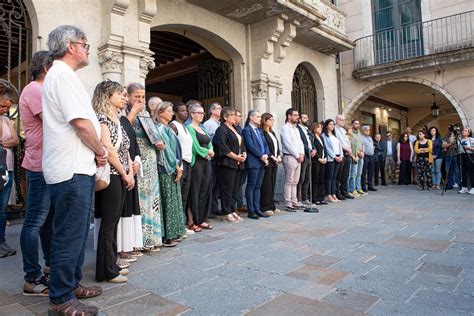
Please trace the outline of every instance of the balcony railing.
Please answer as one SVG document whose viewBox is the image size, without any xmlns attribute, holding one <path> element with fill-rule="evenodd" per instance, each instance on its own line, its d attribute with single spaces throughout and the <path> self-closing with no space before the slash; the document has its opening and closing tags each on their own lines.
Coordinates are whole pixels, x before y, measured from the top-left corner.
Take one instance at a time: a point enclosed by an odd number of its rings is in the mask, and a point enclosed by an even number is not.
<svg viewBox="0 0 474 316">
<path fill-rule="evenodd" d="M 463 13 L 423 22 L 411 24 L 397 29 L 381 32 L 355 40 L 356 46 L 353 51 L 354 63 L 354 69 L 359 69 L 386 63 L 451 51 L 474 47 L 474 11 L 469 11 Z"/>
</svg>

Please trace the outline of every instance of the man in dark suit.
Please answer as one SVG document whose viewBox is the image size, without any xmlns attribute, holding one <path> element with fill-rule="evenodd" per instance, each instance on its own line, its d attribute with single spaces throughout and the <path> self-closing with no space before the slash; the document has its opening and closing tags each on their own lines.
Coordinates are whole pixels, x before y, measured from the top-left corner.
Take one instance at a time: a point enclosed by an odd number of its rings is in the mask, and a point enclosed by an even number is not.
<svg viewBox="0 0 474 316">
<path fill-rule="evenodd" d="M 269 154 L 269 150 L 262 131 L 259 127 L 261 120 L 260 112 L 253 110 L 249 110 L 248 117 L 246 125 L 242 132 L 246 148 L 247 148 L 247 158 L 245 163 L 247 174 L 247 179 L 246 194 L 248 217 L 252 219 L 259 219 L 259 217 L 269 217 L 268 215 L 264 214 L 260 211 L 260 189 L 262 185 L 265 170 L 264 167 L 268 164 Z"/>
<path fill-rule="evenodd" d="M 389 180 L 392 184 L 396 184 L 396 178 L 397 154 L 397 141 L 393 139 L 391 131 L 387 131 L 386 134 L 385 145 L 384 149 L 385 155 L 385 172 Z"/>
<path fill-rule="evenodd" d="M 386 186 L 385 169 L 386 154 L 385 150 L 386 144 L 385 140 L 382 140 L 381 134 L 376 134 L 374 144 L 374 185 L 378 186 L 380 177 L 382 186 Z"/>
<path fill-rule="evenodd" d="M 309 122 L 309 116 L 305 113 L 301 113 L 300 117 L 299 122 L 296 126 L 299 132 L 302 142 L 303 142 L 305 155 L 304 160 L 301 164 L 300 176 L 299 181 L 297 187 L 297 196 L 299 200 L 304 206 L 309 207 L 311 203 L 309 200 L 309 190 L 311 174 L 310 171 L 311 158 L 315 155 L 316 151 L 312 147 L 313 142 L 311 132 L 310 134 L 308 126 Z"/>
</svg>

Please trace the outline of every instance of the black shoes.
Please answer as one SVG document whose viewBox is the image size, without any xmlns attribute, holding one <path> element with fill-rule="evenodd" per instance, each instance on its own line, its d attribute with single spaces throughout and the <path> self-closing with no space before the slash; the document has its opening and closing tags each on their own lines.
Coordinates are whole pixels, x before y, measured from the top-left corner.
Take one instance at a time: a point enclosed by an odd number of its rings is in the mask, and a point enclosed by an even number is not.
<svg viewBox="0 0 474 316">
<path fill-rule="evenodd" d="M 316 208 L 308 208 L 304 210 L 304 212 L 309 213 L 317 213 L 320 211 Z"/>
<path fill-rule="evenodd" d="M 255 213 L 258 217 L 269 218 L 270 216 L 260 212 L 261 211 L 256 211 Z"/>
<path fill-rule="evenodd" d="M 252 212 L 249 212 L 248 214 L 248 218 L 258 220 L 260 217 L 256 214 Z"/>
<path fill-rule="evenodd" d="M 345 194 L 342 196 L 346 199 L 354 199 L 354 197 L 346 193 L 347 194 Z"/>
<path fill-rule="evenodd" d="M 337 199 L 340 200 L 346 200 L 346 198 L 340 195 L 336 195 Z"/>
<path fill-rule="evenodd" d="M 368 190 L 371 191 L 376 191 L 378 190 L 372 187 L 369 187 Z"/>
<path fill-rule="evenodd" d="M 285 210 L 288 212 L 296 212 L 297 210 L 297 209 L 293 207 L 287 206 Z"/>
</svg>

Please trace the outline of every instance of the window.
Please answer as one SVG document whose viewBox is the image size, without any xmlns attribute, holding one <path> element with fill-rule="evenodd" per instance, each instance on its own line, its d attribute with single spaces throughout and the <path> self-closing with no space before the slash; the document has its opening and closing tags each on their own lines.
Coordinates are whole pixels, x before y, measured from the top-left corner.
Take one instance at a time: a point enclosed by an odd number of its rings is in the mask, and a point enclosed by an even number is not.
<svg viewBox="0 0 474 316">
<path fill-rule="evenodd" d="M 374 28 L 375 38 L 374 36 L 375 54 L 377 64 L 419 56 L 423 54 L 421 15 L 421 7 L 420 0 L 372 0 Z"/>
</svg>

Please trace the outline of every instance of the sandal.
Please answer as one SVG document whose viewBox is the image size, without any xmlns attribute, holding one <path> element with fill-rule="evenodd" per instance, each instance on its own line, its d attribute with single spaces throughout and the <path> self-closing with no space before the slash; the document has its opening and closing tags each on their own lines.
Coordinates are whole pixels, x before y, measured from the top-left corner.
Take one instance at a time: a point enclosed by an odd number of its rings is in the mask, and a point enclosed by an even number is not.
<svg viewBox="0 0 474 316">
<path fill-rule="evenodd" d="M 84 304 L 77 299 L 73 299 L 62 304 L 56 304 L 50 303 L 48 310 L 48 315 L 79 315 L 88 316 L 97 315 L 98 311 L 97 307 Z"/>
<path fill-rule="evenodd" d="M 232 215 L 238 222 L 242 222 L 244 220 L 239 216 L 240 215 L 236 212 L 233 213 L 229 215 Z"/>
<path fill-rule="evenodd" d="M 94 286 L 86 287 L 79 283 L 78 284 L 78 285 L 74 291 L 75 296 L 79 299 L 86 299 L 96 297 L 102 294 L 102 288 L 99 286 Z"/>
<path fill-rule="evenodd" d="M 127 268 L 130 267 L 130 263 L 123 259 L 118 258 L 117 261 L 117 266 L 121 269 Z"/>
<path fill-rule="evenodd" d="M 229 214 L 225 216 L 224 219 L 225 222 L 233 223 L 237 223 L 238 221 L 238 219 L 234 216 L 232 215 L 234 214 Z"/>
<path fill-rule="evenodd" d="M 195 231 L 193 232 L 201 232 L 202 230 L 203 229 L 198 226 L 194 224 L 192 224 L 187 226 L 188 228 L 188 229 Z"/>
<path fill-rule="evenodd" d="M 143 256 L 143 253 L 141 251 L 135 250 L 128 253 L 128 254 L 135 257 L 139 257 Z"/>
<path fill-rule="evenodd" d="M 203 229 L 213 229 L 213 226 L 209 225 L 210 224 L 203 222 L 205 223 L 200 224 L 199 227 L 201 227 Z"/>
<path fill-rule="evenodd" d="M 161 245 L 164 247 L 175 247 L 178 243 L 174 241 L 169 240 L 165 242 Z"/>
</svg>

